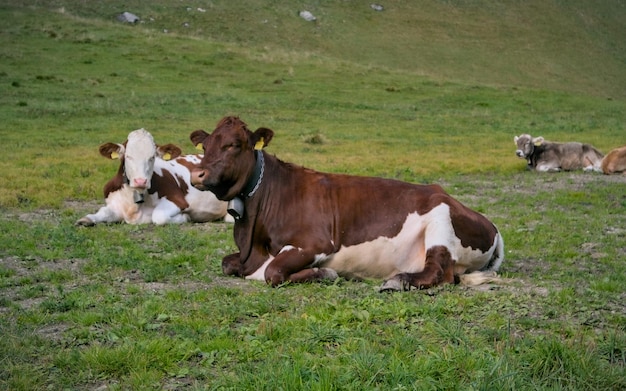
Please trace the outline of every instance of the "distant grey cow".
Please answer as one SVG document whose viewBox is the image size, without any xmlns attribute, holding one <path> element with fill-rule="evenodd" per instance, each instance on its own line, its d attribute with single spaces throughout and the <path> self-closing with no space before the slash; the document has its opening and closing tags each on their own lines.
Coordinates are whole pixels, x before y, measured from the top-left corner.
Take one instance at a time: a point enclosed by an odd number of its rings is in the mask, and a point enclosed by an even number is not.
<svg viewBox="0 0 626 391">
<path fill-rule="evenodd" d="M 528 168 L 541 172 L 549 172 L 579 170 L 601 172 L 601 167 L 603 154 L 591 145 L 574 142 L 561 143 L 545 141 L 543 137 L 539 137 L 533 138 L 529 133 L 514 137 L 514 141 L 517 147 L 516 154 L 519 157 L 527 160 Z"/>
</svg>

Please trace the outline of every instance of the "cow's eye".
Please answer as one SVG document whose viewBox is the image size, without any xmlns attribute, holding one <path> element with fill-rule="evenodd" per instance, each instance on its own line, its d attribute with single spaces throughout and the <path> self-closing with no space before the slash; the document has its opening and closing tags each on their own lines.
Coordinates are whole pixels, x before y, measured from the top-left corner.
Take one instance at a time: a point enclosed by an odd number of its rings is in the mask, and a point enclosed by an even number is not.
<svg viewBox="0 0 626 391">
<path fill-rule="evenodd" d="M 224 146 L 225 151 L 226 150 L 231 150 L 239 148 L 239 144 L 237 143 L 231 143 Z"/>
</svg>

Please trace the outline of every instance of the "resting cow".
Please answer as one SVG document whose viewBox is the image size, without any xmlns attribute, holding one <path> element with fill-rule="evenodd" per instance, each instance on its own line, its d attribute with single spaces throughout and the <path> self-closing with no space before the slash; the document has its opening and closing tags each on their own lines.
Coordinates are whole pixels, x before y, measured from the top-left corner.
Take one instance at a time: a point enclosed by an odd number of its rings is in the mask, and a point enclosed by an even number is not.
<svg viewBox="0 0 626 391">
<path fill-rule="evenodd" d="M 622 146 L 611 151 L 605 156 L 602 162 L 602 170 L 604 174 L 622 173 L 626 174 L 626 146 Z"/>
<path fill-rule="evenodd" d="M 97 213 L 84 216 L 76 222 L 77 225 L 90 226 L 100 223 L 124 222 L 131 224 L 153 223 L 157 224 L 212 221 L 222 218 L 226 215 L 227 202 L 220 201 L 210 192 L 202 192 L 190 185 L 190 168 L 200 162 L 201 155 L 189 155 L 181 156 L 181 149 L 173 144 L 158 146 L 154 143 L 152 135 L 143 128 L 130 133 L 125 144 L 105 143 L 99 149 L 101 155 L 108 158 L 121 160 L 118 172 L 104 187 L 105 206 L 101 207 Z"/>
<path fill-rule="evenodd" d="M 584 171 L 601 171 L 601 165 L 603 154 L 591 145 L 574 142 L 561 143 L 545 141 L 543 137 L 538 137 L 534 138 L 528 134 L 513 137 L 517 147 L 516 154 L 519 157 L 527 160 L 528 168 L 541 172 L 571 171 L 572 170 L 584 169 Z"/>
<path fill-rule="evenodd" d="M 469 209 L 446 193 L 437 185 L 416 185 L 388 179 L 322 173 L 284 162 L 262 150 L 273 138 L 273 131 L 262 127 L 252 133 L 238 117 L 225 117 L 211 134 L 199 129 L 190 135 L 192 142 L 204 148 L 204 158 L 192 172 L 192 182 L 198 189 L 213 191 L 220 200 L 231 201 L 229 213 L 235 215 L 234 238 L 240 252 L 224 257 L 222 264 L 224 273 L 264 281 L 274 286 L 287 282 L 303 282 L 341 277 L 385 279 L 381 290 L 408 290 L 412 286 L 420 289 L 447 283 L 477 284 L 493 278 L 504 258 L 503 240 L 497 228 L 482 215 Z"/>
</svg>

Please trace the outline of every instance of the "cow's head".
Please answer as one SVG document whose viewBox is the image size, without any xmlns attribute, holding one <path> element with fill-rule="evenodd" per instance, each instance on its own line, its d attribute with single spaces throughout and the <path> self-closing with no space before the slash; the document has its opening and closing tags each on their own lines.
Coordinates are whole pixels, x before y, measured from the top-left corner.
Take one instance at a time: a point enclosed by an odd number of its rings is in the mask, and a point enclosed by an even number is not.
<svg viewBox="0 0 626 391">
<path fill-rule="evenodd" d="M 534 151 L 535 146 L 541 145 L 544 141 L 544 137 L 538 137 L 534 138 L 528 134 L 522 134 L 522 135 L 514 137 L 514 141 L 517 147 L 516 155 L 521 158 L 527 159 L 531 156 Z"/>
<path fill-rule="evenodd" d="M 124 144 L 112 143 L 106 143 L 101 145 L 99 149 L 101 155 L 110 159 L 121 159 L 120 171 L 124 178 L 125 183 L 135 190 L 143 193 L 150 188 L 151 181 L 154 170 L 154 166 L 155 158 L 157 157 L 167 160 L 175 158 L 181 155 L 181 149 L 173 144 L 169 144 L 161 146 L 156 145 L 151 134 L 144 129 L 139 129 L 129 133 L 127 140 Z"/>
<path fill-rule="evenodd" d="M 197 130 L 191 133 L 190 138 L 193 144 L 204 149 L 204 156 L 198 167 L 192 171 L 191 180 L 193 185 L 200 190 L 209 190 L 215 194 L 218 199 L 227 201 L 231 200 L 242 193 L 254 173 L 257 159 L 255 149 L 259 150 L 268 145 L 273 136 L 273 131 L 266 128 L 260 128 L 253 132 L 248 129 L 246 124 L 237 117 L 225 117 L 218 124 L 215 130 L 210 134 L 202 130 Z"/>
</svg>

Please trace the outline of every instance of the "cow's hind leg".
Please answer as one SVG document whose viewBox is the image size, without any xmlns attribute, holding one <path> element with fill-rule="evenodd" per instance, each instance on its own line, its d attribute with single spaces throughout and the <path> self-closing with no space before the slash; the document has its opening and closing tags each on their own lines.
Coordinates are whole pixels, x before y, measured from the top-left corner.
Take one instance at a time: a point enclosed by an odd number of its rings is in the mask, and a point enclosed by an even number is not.
<svg viewBox="0 0 626 391">
<path fill-rule="evenodd" d="M 448 249 L 444 246 L 434 246 L 427 250 L 424 269 L 420 272 L 414 273 L 399 273 L 392 278 L 384 282 L 380 288 L 380 291 L 400 291 L 409 290 L 411 286 L 421 289 L 425 289 L 445 283 L 458 283 L 458 278 L 455 278 L 454 271 L 454 262 Z"/>
</svg>

